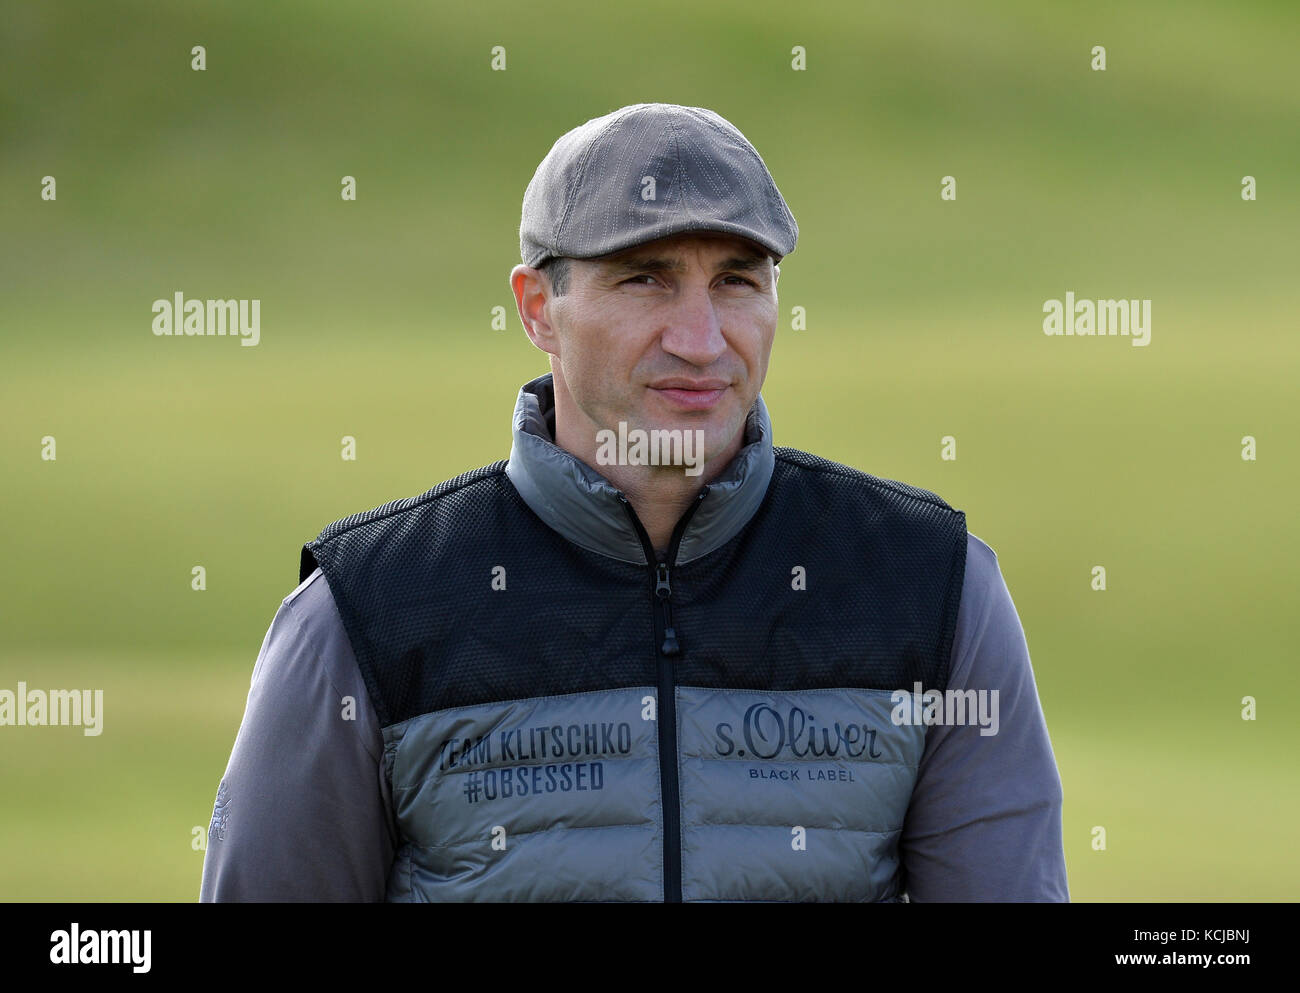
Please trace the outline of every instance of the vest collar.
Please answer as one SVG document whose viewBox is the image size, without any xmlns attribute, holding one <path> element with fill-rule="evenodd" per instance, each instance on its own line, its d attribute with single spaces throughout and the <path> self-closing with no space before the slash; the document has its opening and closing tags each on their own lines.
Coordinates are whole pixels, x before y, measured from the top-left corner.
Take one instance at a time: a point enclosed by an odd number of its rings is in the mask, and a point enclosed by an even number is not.
<svg viewBox="0 0 1300 993">
<path fill-rule="evenodd" d="M 549 527 L 583 548 L 630 563 L 645 564 L 644 550 L 613 484 L 581 460 L 554 444 L 554 390 L 551 372 L 524 384 L 519 393 L 512 421 L 513 442 L 505 472 L 525 502 Z M 682 537 L 676 562 L 680 563 L 701 557 L 726 543 L 745 525 L 764 498 L 774 467 L 770 417 L 760 393 L 747 415 L 743 447 L 720 475 L 708 484 L 708 494 L 698 507 Z"/>
</svg>

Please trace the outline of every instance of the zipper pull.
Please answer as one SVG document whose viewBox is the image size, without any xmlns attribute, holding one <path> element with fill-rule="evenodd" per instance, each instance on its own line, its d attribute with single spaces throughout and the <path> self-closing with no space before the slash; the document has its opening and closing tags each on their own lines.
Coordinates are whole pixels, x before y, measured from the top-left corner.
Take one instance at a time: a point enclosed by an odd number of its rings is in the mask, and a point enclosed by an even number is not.
<svg viewBox="0 0 1300 993">
<path fill-rule="evenodd" d="M 676 637 L 675 629 L 670 626 L 666 628 L 664 641 L 661 647 L 661 653 L 667 656 L 674 656 L 678 655 L 680 651 L 680 647 Z"/>
<path fill-rule="evenodd" d="M 667 563 L 661 561 L 658 565 L 655 590 L 656 596 L 663 601 L 665 612 L 665 626 L 664 639 L 660 648 L 661 653 L 666 656 L 677 656 L 680 652 L 680 647 L 671 616 L 671 592 L 669 570 Z"/>
</svg>

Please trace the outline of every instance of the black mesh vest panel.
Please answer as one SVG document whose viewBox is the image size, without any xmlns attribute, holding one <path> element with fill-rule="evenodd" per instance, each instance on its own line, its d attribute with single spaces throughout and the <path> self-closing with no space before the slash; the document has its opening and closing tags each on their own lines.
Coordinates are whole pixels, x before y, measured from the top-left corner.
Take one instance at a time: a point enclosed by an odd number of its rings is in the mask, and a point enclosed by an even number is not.
<svg viewBox="0 0 1300 993">
<path fill-rule="evenodd" d="M 300 580 L 319 566 L 329 584 L 382 726 L 393 725 L 432 711 L 487 702 L 655 684 L 657 659 L 651 570 L 583 549 L 541 522 L 506 477 L 504 460 L 463 474 L 427 492 L 334 522 L 301 551 Z M 774 473 L 761 506 L 741 530 L 719 549 L 673 568 L 672 610 L 682 652 L 673 662 L 677 686 L 792 691 L 842 687 L 945 689 L 965 566 L 966 517 L 933 494 L 787 448 L 776 448 Z"/>
</svg>

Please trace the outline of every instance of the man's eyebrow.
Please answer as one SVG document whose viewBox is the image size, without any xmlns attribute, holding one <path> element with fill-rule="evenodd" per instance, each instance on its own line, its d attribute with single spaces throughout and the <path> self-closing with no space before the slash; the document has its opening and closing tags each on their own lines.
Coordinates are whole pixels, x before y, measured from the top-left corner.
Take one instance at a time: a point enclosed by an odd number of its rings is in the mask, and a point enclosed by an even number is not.
<svg viewBox="0 0 1300 993">
<path fill-rule="evenodd" d="M 636 255 L 628 257 L 601 262 L 602 272 L 608 276 L 614 277 L 645 272 L 685 272 L 685 263 L 658 256 L 642 255 Z M 766 269 L 769 256 L 762 253 L 756 253 L 733 256 L 722 261 L 716 266 L 715 271 L 750 271 Z"/>
<path fill-rule="evenodd" d="M 768 255 L 761 253 L 755 253 L 741 256 L 735 256 L 726 260 L 718 267 L 719 271 L 724 270 L 738 270 L 742 271 L 763 270 L 768 268 L 767 264 L 769 259 Z"/>
<path fill-rule="evenodd" d="M 685 271 L 685 265 L 679 261 L 674 262 L 666 258 L 653 256 L 629 256 L 629 257 L 610 260 L 601 263 L 602 272 L 611 276 L 627 275 L 636 272 L 652 271 L 656 272 L 669 271 Z"/>
</svg>

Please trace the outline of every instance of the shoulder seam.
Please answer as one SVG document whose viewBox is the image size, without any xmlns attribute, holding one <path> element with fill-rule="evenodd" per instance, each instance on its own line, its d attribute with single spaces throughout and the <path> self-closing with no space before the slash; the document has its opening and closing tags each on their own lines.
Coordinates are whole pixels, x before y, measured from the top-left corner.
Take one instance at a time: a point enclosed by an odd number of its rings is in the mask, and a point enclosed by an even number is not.
<svg viewBox="0 0 1300 993">
<path fill-rule="evenodd" d="M 1000 562 L 996 550 L 993 549 L 992 546 L 979 537 L 968 530 L 968 537 L 974 539 L 974 541 L 984 548 L 993 556 L 994 560 Z"/>
<path fill-rule="evenodd" d="M 299 583 L 298 586 L 282 599 L 281 603 L 292 605 L 299 597 L 305 593 L 307 589 L 315 580 L 319 576 L 323 578 L 323 573 L 318 564 L 311 574 L 310 574 Z"/>
</svg>

